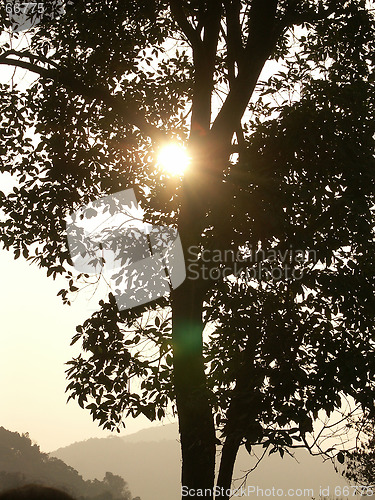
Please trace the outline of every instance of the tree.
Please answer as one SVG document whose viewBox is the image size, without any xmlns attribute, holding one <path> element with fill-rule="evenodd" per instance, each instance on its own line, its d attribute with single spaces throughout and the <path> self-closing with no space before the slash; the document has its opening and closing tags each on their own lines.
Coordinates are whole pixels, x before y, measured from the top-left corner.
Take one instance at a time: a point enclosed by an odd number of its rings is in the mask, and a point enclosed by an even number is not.
<svg viewBox="0 0 375 500">
<path fill-rule="evenodd" d="M 354 484 L 353 489 L 355 488 L 358 492 L 364 496 L 370 496 L 374 494 L 375 464 L 375 457 L 374 448 L 375 444 L 374 427 L 373 419 L 366 420 L 358 425 L 357 447 L 354 450 L 344 456 L 342 462 L 342 474 L 350 481 Z"/>
<path fill-rule="evenodd" d="M 74 468 L 67 465 L 61 460 L 41 452 L 37 444 L 33 444 L 28 435 L 9 431 L 0 426 L 0 490 L 3 491 L 33 483 L 56 488 L 69 493 L 82 500 L 86 499 L 109 500 L 131 500 L 132 496 L 127 484 L 122 477 L 106 472 L 104 479 L 100 481 L 97 479 L 85 481 Z"/>
<path fill-rule="evenodd" d="M 131 497 L 130 492 L 128 492 L 127 484 L 123 478 L 110 472 L 106 472 L 103 482 L 108 487 L 113 499 L 126 499 L 130 500 Z"/>
<path fill-rule="evenodd" d="M 321 410 L 329 415 L 342 407 L 342 395 L 350 396 L 364 412 L 374 407 L 374 365 L 372 332 L 374 323 L 373 229 L 374 179 L 373 139 L 374 107 L 374 22 L 370 5 L 363 0 L 294 0 L 92 1 L 78 3 L 62 17 L 33 28 L 28 46 L 15 51 L 13 42 L 1 48 L 0 63 L 30 71 L 37 78 L 27 90 L 11 84 L 1 85 L 2 171 L 12 172 L 19 184 L 1 202 L 6 219 L 1 224 L 1 238 L 5 247 L 47 269 L 47 275 L 65 274 L 70 288 L 60 293 L 65 301 L 77 290 L 67 246 L 64 215 L 95 198 L 133 186 L 150 222 L 178 228 L 188 266 L 188 278 L 165 298 L 120 313 L 113 295 L 78 330 L 72 342 L 82 341 L 84 354 L 70 362 L 68 391 L 107 429 L 119 427 L 125 414 L 162 418 L 170 403 L 178 414 L 182 454 L 182 483 L 193 498 L 198 489 L 212 491 L 216 483 L 216 498 L 228 498 L 236 455 L 242 443 L 250 451 L 255 443 L 280 454 L 294 446 L 310 446 L 309 436 Z M 186 142 L 192 161 L 182 180 L 163 176 L 152 160 L 160 145 L 172 139 Z M 221 449 L 219 472 L 215 482 L 215 448 Z M 152 344 L 156 356 L 141 352 L 145 343 Z M 6 31 L 10 24 L 2 10 L 2 27 Z M 37 146 L 31 141 L 30 130 L 36 132 Z M 140 387 L 129 382 L 140 378 Z"/>
</svg>

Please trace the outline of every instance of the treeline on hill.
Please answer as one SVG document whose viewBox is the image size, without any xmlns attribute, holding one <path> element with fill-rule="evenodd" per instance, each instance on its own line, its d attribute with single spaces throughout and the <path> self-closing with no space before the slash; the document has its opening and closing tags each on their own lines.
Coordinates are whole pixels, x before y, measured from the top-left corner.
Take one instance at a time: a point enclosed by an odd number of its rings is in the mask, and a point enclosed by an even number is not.
<svg viewBox="0 0 375 500">
<path fill-rule="evenodd" d="M 45 453 L 41 452 L 39 446 L 31 441 L 28 434 L 20 434 L 16 432 L 11 432 L 0 426 L 0 491 L 30 483 L 41 484 L 47 486 L 52 486 L 64 490 L 79 500 L 91 499 L 100 500 L 142 500 L 138 497 L 133 498 L 125 480 L 121 477 L 110 472 L 106 472 L 104 479 L 100 481 L 96 479 L 92 480 L 84 480 L 75 469 L 69 466 L 59 459 L 52 457 Z"/>
<path fill-rule="evenodd" d="M 345 456 L 345 467 L 343 474 L 348 480 L 355 484 L 368 486 L 369 494 L 366 490 L 366 496 L 370 496 L 375 495 L 375 422 L 371 419 L 361 431 L 367 436 L 367 439 L 363 439 L 359 446 L 353 451 Z"/>
</svg>

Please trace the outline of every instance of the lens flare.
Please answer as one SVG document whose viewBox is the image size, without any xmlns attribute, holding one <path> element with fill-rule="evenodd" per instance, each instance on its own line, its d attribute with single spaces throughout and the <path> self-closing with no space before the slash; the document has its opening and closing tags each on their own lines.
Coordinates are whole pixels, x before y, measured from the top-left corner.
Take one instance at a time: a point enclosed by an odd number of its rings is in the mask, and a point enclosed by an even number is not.
<svg viewBox="0 0 375 500">
<path fill-rule="evenodd" d="M 175 176 L 181 176 L 186 170 L 189 164 L 190 160 L 189 156 L 186 150 L 183 146 L 173 143 L 171 143 L 161 148 L 157 158 L 157 163 L 162 170 L 167 174 Z"/>
</svg>

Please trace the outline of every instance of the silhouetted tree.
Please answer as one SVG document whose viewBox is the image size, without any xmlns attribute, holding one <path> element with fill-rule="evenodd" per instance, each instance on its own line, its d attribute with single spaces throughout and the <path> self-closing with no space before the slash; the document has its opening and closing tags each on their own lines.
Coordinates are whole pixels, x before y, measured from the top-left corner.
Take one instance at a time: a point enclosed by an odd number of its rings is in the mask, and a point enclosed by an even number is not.
<svg viewBox="0 0 375 500">
<path fill-rule="evenodd" d="M 25 487 L 30 483 L 42 484 L 46 487 L 55 487 L 66 491 L 82 500 L 88 499 L 107 500 L 131 500 L 132 496 L 124 479 L 107 471 L 103 481 L 95 480 L 84 480 L 75 469 L 67 465 L 61 460 L 41 452 L 38 445 L 33 443 L 27 434 L 20 435 L 16 432 L 11 432 L 0 426 L 0 491 L 8 490 L 12 488 Z"/>
<path fill-rule="evenodd" d="M 356 442 L 357 445 L 355 449 L 342 455 L 341 464 L 342 462 L 342 474 L 352 483 L 357 487 L 357 492 L 365 496 L 373 496 L 375 493 L 375 444 L 374 421 L 372 418 L 358 425 L 358 434 Z"/>
<path fill-rule="evenodd" d="M 77 291 L 66 242 L 64 216 L 90 200 L 133 186 L 150 222 L 178 227 L 186 258 L 194 259 L 199 279 L 191 275 L 166 298 L 120 313 L 113 296 L 78 330 L 73 342 L 81 340 L 85 354 L 70 362 L 69 390 L 104 428 L 118 428 L 124 416 L 144 414 L 151 420 L 162 417 L 171 403 L 178 413 L 182 455 L 182 485 L 195 490 L 212 490 L 215 483 L 215 451 L 220 442 L 221 454 L 216 498 L 227 498 L 238 448 L 244 443 L 249 451 L 257 443 L 282 454 L 289 446 L 309 446 L 308 437 L 321 410 L 329 414 L 341 408 L 341 394 L 350 395 L 363 410 L 374 408 L 374 359 L 372 339 L 375 305 L 373 216 L 374 196 L 374 23 L 371 9 L 364 0 L 215 0 L 81 1 L 63 17 L 31 29 L 29 44 L 16 50 L 14 38 L 0 49 L 0 64 L 27 69 L 36 79 L 27 90 L 10 83 L 1 85 L 1 169 L 14 175 L 18 183 L 9 195 L 0 197 L 5 218 L 0 227 L 0 237 L 5 247 L 47 269 L 47 275 L 66 274 L 70 292 Z M 192 162 L 183 179 L 170 179 L 155 168 L 154 153 L 170 138 L 187 142 Z M 10 25 L 3 7 L 0 22 L 4 32 Z M 141 352 L 147 341 L 155 347 L 146 354 Z M 141 379 L 141 386 L 129 383 L 134 377 Z M 59 292 L 68 303 L 68 289 Z M 223 252 L 215 262 L 212 251 Z"/>
</svg>

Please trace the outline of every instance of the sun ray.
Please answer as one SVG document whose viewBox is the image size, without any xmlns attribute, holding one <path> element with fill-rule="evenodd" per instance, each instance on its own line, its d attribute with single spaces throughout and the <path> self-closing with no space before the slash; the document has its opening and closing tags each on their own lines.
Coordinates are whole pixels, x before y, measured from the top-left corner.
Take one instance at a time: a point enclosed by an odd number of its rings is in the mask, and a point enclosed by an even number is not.
<svg viewBox="0 0 375 500">
<path fill-rule="evenodd" d="M 186 149 L 182 146 L 178 144 L 174 143 L 170 143 L 161 148 L 157 158 L 157 163 L 164 173 L 175 176 L 182 176 L 188 167 L 190 162 L 190 159 Z"/>
</svg>

